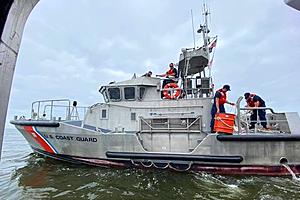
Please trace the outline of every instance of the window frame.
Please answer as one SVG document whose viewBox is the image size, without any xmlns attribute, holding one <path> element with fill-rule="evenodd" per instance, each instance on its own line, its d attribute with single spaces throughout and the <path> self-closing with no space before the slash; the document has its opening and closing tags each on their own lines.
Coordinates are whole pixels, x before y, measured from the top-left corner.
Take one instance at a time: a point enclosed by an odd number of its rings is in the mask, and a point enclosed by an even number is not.
<svg viewBox="0 0 300 200">
<path fill-rule="evenodd" d="M 123 89 L 124 96 L 123 94 L 123 96 L 124 100 L 128 101 L 132 101 L 136 100 L 137 94 L 137 90 L 135 86 L 125 86 Z M 134 90 L 134 96 L 133 94 L 134 98 L 129 98 L 131 99 L 128 98 L 127 100 L 126 95 L 125 89 L 127 88 L 133 88 Z"/>
<path fill-rule="evenodd" d="M 138 88 L 138 95 L 137 96 L 138 100 L 143 100 L 145 96 L 147 88 L 146 90 L 146 87 L 141 86 L 139 87 Z M 142 97 L 141 95 L 141 88 L 145 89 L 144 90 Z"/>
<path fill-rule="evenodd" d="M 136 112 L 132 112 L 131 111 L 130 116 L 131 121 L 136 121 L 137 116 Z"/>
<path fill-rule="evenodd" d="M 102 93 L 103 97 L 103 98 L 106 103 L 109 102 L 109 96 L 108 91 L 106 91 Z"/>
<path fill-rule="evenodd" d="M 101 108 L 100 118 L 101 120 L 106 119 L 108 119 L 108 109 L 104 108 L 102 110 Z M 103 117 L 103 111 L 105 111 L 105 117 Z"/>
<path fill-rule="evenodd" d="M 112 101 L 121 101 L 122 99 L 122 91 L 120 87 L 109 87 L 107 90 L 109 100 Z M 118 89 L 119 91 L 119 99 L 115 99 L 111 98 L 110 91 L 110 89 Z"/>
</svg>

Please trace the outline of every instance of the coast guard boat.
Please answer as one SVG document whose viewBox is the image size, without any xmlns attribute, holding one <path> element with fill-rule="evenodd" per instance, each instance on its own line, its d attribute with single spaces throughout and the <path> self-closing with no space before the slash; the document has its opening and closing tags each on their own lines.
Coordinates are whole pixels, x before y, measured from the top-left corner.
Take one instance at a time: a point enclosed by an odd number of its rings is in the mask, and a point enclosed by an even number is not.
<svg viewBox="0 0 300 200">
<path fill-rule="evenodd" d="M 216 40 L 216 37 L 210 37 L 207 22 L 208 11 L 204 12 L 205 19 L 198 31 L 203 36 L 203 45 L 199 47 L 187 48 L 182 49 L 178 64 L 179 77 L 174 79 L 171 87 L 162 88 L 162 79 L 154 77 L 135 77 L 129 80 L 118 82 L 113 82 L 103 86 L 98 90 L 103 96 L 105 102 L 95 104 L 89 107 L 79 107 L 77 103 L 66 99 L 37 101 L 32 103 L 30 119 L 16 116 L 11 122 L 19 130 L 36 153 L 52 158 L 76 163 L 108 167 L 164 169 L 169 169 L 179 171 L 202 171 L 211 173 L 228 174 L 288 175 L 290 170 L 296 174 L 300 174 L 300 119 L 297 113 L 275 113 L 272 108 L 257 108 L 267 110 L 267 123 L 272 131 L 263 131 L 258 119 L 254 130 L 247 129 L 250 123 L 249 114 L 253 108 L 240 107 L 242 96 L 237 100 L 236 105 L 235 127 L 228 127 L 233 131 L 229 134 L 211 133 L 210 122 L 214 90 L 209 66 Z"/>
</svg>

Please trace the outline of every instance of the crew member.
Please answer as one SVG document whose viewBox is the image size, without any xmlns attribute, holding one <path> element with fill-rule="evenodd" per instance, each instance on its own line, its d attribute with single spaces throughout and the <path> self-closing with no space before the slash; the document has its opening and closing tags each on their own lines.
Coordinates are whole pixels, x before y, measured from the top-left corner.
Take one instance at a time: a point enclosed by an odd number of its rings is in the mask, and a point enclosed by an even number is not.
<svg viewBox="0 0 300 200">
<path fill-rule="evenodd" d="M 164 80 L 163 83 L 162 88 L 164 88 L 168 83 L 172 83 L 177 82 L 173 79 L 178 78 L 178 73 L 176 68 L 174 67 L 174 63 L 170 63 L 169 65 L 169 69 L 165 74 L 157 75 L 155 76 L 160 77 L 164 77 L 168 78 Z"/>
<path fill-rule="evenodd" d="M 259 117 L 259 119 L 262 126 L 266 129 L 268 129 L 266 119 L 266 111 L 263 109 L 254 109 L 250 117 L 250 121 L 251 120 L 249 129 L 254 129 L 257 122 L 257 114 Z M 245 99 L 247 103 L 247 107 L 258 107 L 256 108 L 262 107 L 266 107 L 265 101 L 260 97 L 258 95 L 247 92 L 247 93 L 244 94 Z"/>
<path fill-rule="evenodd" d="M 210 127 L 211 127 L 211 131 L 213 134 L 214 130 L 214 122 L 215 114 L 218 113 L 225 113 L 225 108 L 224 104 L 226 103 L 231 105 L 234 106 L 235 104 L 228 101 L 227 100 L 227 92 L 230 91 L 230 86 L 228 85 L 224 85 L 223 88 L 220 89 L 216 91 L 214 98 L 214 102 L 211 111 L 211 118 L 212 116 Z"/>
<path fill-rule="evenodd" d="M 148 72 L 141 76 L 144 77 L 151 77 L 152 75 L 152 71 L 148 71 Z"/>
</svg>

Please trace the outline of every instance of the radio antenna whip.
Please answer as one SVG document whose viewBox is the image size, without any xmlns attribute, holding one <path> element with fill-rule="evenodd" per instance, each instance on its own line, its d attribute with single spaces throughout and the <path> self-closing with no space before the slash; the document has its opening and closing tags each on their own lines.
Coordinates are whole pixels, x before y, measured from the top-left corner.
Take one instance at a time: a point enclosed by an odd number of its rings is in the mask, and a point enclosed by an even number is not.
<svg viewBox="0 0 300 200">
<path fill-rule="evenodd" d="M 193 38 L 194 45 L 194 49 L 196 49 L 195 35 L 194 24 L 193 14 L 193 10 L 191 8 L 191 16 L 192 24 Z"/>
</svg>

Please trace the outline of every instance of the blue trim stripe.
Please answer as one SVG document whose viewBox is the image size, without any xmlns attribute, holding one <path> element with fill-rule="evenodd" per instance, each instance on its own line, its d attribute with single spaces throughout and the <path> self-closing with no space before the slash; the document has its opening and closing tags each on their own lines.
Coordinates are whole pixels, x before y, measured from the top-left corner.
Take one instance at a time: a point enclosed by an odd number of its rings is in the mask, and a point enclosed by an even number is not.
<svg viewBox="0 0 300 200">
<path fill-rule="evenodd" d="M 54 146 L 47 140 L 35 126 L 33 126 L 33 130 L 45 141 L 56 154 L 58 154 L 58 152 Z"/>
</svg>

